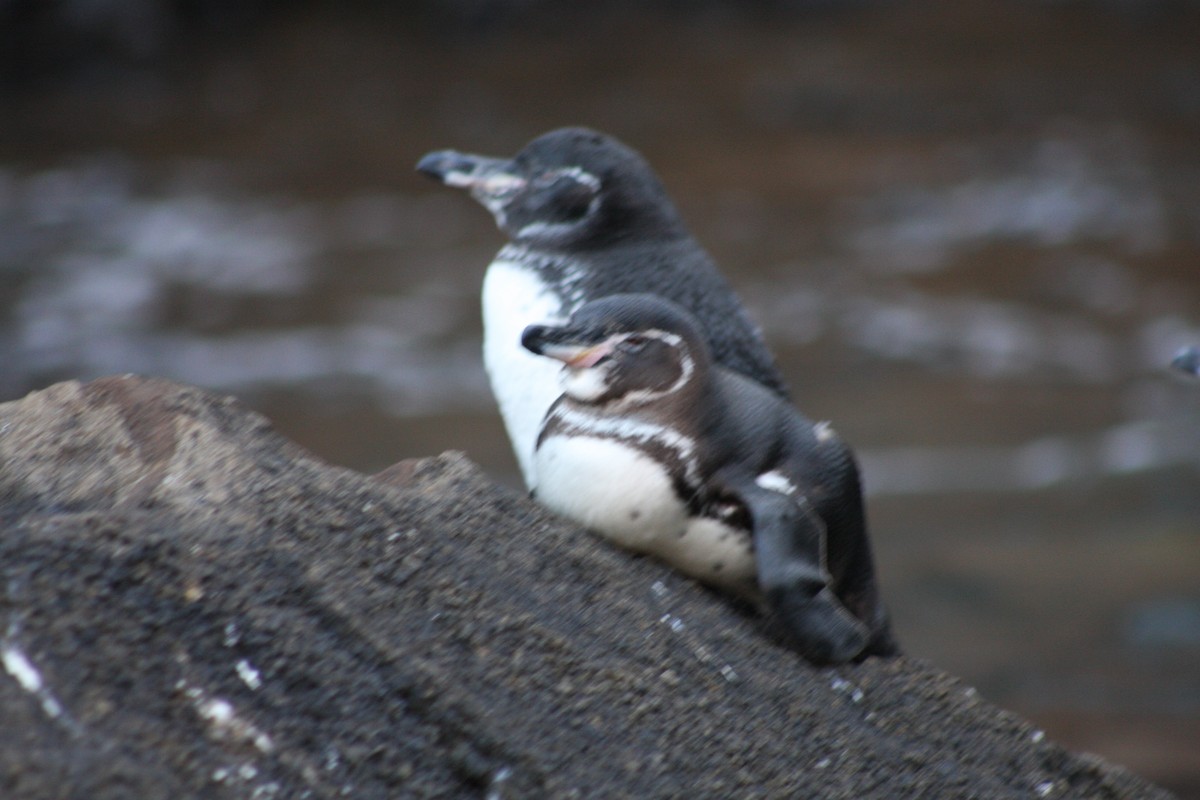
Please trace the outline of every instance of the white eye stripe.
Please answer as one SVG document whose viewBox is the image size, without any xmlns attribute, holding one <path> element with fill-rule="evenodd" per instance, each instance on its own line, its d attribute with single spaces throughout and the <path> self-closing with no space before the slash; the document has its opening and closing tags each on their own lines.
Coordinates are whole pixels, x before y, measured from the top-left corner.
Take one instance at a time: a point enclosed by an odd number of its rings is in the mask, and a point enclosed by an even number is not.
<svg viewBox="0 0 1200 800">
<path fill-rule="evenodd" d="M 643 331 L 632 331 L 616 335 L 614 338 L 620 341 L 624 341 L 632 338 L 657 339 L 665 341 L 668 345 L 677 346 L 682 340 L 673 334 L 656 329 L 650 329 Z"/>
<path fill-rule="evenodd" d="M 680 376 L 669 386 L 664 389 L 642 389 L 630 391 L 611 401 L 610 408 L 616 410 L 644 404 L 677 392 L 688 383 L 695 371 L 695 364 L 682 337 L 673 333 L 656 329 L 615 335 L 608 340 L 615 345 L 637 336 L 663 341 L 680 352 Z M 559 383 L 568 395 L 581 402 L 593 402 L 603 395 L 607 388 L 608 370 L 601 366 L 583 370 L 564 369 Z"/>
<path fill-rule="evenodd" d="M 592 174 L 579 167 L 570 167 L 552 171 L 547 175 L 556 177 L 559 176 L 565 176 L 587 186 L 595 192 L 599 192 L 602 185 L 600 180 Z"/>
<path fill-rule="evenodd" d="M 521 228 L 514 236 L 518 239 L 526 239 L 536 237 L 545 239 L 559 237 L 570 233 L 580 227 L 594 216 L 600 204 L 601 198 L 597 194 L 590 202 L 587 210 L 579 219 L 569 222 L 533 222 Z"/>
<path fill-rule="evenodd" d="M 683 387 L 691 378 L 695 370 L 695 364 L 683 338 L 676 334 L 658 329 L 650 329 L 645 331 L 626 334 L 620 339 L 623 341 L 635 336 L 641 336 L 662 341 L 671 347 L 679 351 L 681 372 L 680 377 L 670 386 L 665 389 L 657 391 L 643 390 L 629 393 L 622 399 L 626 402 L 635 403 L 675 393 Z"/>
<path fill-rule="evenodd" d="M 676 334 L 658 329 L 612 335 L 605 343 L 614 347 L 634 336 L 660 340 L 679 351 L 680 375 L 671 385 L 663 389 L 635 389 L 610 400 L 606 405 L 614 411 L 644 404 L 672 394 L 683 388 L 695 373 L 695 363 L 690 354 L 683 338 Z M 596 403 L 609 388 L 610 370 L 606 361 L 585 369 L 564 367 L 560 373 L 560 386 L 566 395 L 582 403 Z"/>
</svg>

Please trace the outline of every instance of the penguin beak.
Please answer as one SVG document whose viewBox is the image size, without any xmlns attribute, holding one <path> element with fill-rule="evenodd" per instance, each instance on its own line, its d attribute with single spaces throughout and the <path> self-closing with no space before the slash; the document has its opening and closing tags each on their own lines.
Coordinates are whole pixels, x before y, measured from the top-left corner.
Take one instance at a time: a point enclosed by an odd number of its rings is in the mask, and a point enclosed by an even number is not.
<svg viewBox="0 0 1200 800">
<path fill-rule="evenodd" d="M 533 353 L 556 359 L 573 369 L 586 369 L 596 365 L 600 361 L 611 353 L 613 348 L 609 341 L 603 341 L 597 344 L 583 344 L 567 341 L 557 341 L 570 334 L 565 329 L 548 326 L 533 325 L 526 328 L 522 336 L 522 345 Z"/>
<path fill-rule="evenodd" d="M 547 349 L 543 354 L 564 362 L 571 369 L 585 369 L 594 366 L 613 351 L 611 347 L 607 342 L 591 347 L 579 347 L 561 346 Z"/>
<path fill-rule="evenodd" d="M 450 187 L 467 189 L 478 200 L 501 198 L 524 187 L 527 180 L 512 171 L 512 163 L 507 160 L 445 150 L 430 153 L 421 158 L 416 166 L 416 170 Z"/>
</svg>

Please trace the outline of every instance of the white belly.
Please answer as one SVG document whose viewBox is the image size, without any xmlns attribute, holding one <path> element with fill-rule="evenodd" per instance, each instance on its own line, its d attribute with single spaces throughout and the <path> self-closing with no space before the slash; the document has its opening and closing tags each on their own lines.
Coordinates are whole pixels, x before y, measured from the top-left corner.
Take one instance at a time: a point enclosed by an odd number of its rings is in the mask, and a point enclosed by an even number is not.
<svg viewBox="0 0 1200 800">
<path fill-rule="evenodd" d="M 576 435 L 549 437 L 537 451 L 535 461 L 538 478 L 537 499 L 547 507 L 604 536 L 620 546 L 661 559 L 682 572 L 707 583 L 753 597 L 756 578 L 753 556 L 746 536 L 714 519 L 690 519 L 687 508 L 676 495 L 670 477 L 661 465 L 637 449 L 613 439 Z"/>
<path fill-rule="evenodd" d="M 526 484 L 531 490 L 537 483 L 533 465 L 533 454 L 543 418 L 550 406 L 561 392 L 559 385 L 560 362 L 532 354 L 520 346 L 521 335 L 527 325 L 560 322 L 560 298 L 544 286 L 531 271 L 511 262 L 495 260 L 488 269 L 483 282 L 482 303 L 484 330 L 483 354 L 485 366 L 493 392 Z"/>
</svg>

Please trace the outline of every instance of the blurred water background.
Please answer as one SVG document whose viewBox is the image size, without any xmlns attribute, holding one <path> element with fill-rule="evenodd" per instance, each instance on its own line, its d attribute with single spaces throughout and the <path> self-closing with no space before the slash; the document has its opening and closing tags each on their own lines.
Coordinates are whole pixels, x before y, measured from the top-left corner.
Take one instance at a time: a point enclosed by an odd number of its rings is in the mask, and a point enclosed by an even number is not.
<svg viewBox="0 0 1200 800">
<path fill-rule="evenodd" d="M 519 481 L 481 370 L 477 302 L 483 269 L 503 240 L 482 207 L 412 172 L 423 152 L 446 147 L 504 155 L 551 127 L 583 123 L 611 132 L 643 152 L 763 326 L 806 413 L 832 422 L 861 454 L 883 586 L 907 651 L 961 675 L 994 702 L 1029 716 L 1067 746 L 1099 753 L 1193 798 L 1200 798 L 1200 387 L 1166 371 L 1176 349 L 1200 342 L 1200 4 L 1162 1 L 750 2 L 556 4 L 537 0 L 428 0 L 410 5 L 141 0 L 7 0 L 0 16 L 0 401 L 61 380 L 130 372 L 159 375 L 238 395 L 323 459 L 367 471 L 456 447 L 512 487 Z"/>
</svg>

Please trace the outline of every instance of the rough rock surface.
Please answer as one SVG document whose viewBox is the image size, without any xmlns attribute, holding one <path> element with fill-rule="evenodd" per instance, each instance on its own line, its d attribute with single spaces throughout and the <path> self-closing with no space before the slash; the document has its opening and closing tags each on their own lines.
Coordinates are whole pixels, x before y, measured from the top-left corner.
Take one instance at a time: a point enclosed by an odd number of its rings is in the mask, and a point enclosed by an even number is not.
<svg viewBox="0 0 1200 800">
<path fill-rule="evenodd" d="M 325 464 L 273 432 L 268 422 L 235 401 L 164 381 L 127 377 L 58 385 L 0 407 L 0 614 L 0 795 L 7 798 L 489 797 L 1152 798 L 1167 793 L 1099 759 L 1065 752 L 1024 721 L 987 703 L 958 679 L 904 657 L 816 670 L 763 634 L 761 624 L 716 595 L 652 562 L 620 552 L 491 483 L 460 454 L 403 463 L 374 478 Z"/>
</svg>

